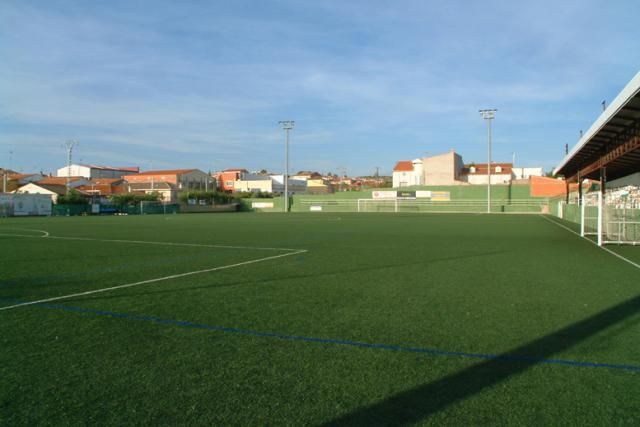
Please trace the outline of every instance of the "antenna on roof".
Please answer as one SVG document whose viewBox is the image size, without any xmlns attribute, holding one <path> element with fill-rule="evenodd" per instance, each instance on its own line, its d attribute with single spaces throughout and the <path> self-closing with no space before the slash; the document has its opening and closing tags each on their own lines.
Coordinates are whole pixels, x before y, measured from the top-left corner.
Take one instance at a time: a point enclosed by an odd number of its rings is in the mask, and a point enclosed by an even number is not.
<svg viewBox="0 0 640 427">
<path fill-rule="evenodd" d="M 568 153 L 568 144 L 565 144 L 565 155 L 569 154 Z"/>
<path fill-rule="evenodd" d="M 68 195 L 70 189 L 71 173 L 72 158 L 72 154 L 74 146 L 78 145 L 78 142 L 74 140 L 70 140 L 66 141 L 65 146 L 67 150 L 67 173 L 66 188 L 66 192 Z"/>
<path fill-rule="evenodd" d="M 601 104 L 602 104 L 602 110 L 605 111 L 606 109 L 606 100 L 603 100 Z"/>
</svg>

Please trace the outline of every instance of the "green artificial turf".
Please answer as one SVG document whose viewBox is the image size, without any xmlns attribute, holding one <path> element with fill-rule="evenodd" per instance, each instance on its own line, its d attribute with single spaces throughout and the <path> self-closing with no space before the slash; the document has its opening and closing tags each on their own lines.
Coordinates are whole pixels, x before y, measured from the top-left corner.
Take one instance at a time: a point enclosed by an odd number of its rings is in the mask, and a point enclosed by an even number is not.
<svg viewBox="0 0 640 427">
<path fill-rule="evenodd" d="M 204 270 L 218 270 L 0 311 L 0 425 L 67 424 L 311 425 L 488 424 L 640 424 L 640 353 L 640 270 L 549 221 L 573 228 L 571 223 L 536 215 L 244 214 L 150 216 L 22 218 L 0 219 L 0 307 Z M 607 247 L 639 264 L 640 248 Z"/>
</svg>

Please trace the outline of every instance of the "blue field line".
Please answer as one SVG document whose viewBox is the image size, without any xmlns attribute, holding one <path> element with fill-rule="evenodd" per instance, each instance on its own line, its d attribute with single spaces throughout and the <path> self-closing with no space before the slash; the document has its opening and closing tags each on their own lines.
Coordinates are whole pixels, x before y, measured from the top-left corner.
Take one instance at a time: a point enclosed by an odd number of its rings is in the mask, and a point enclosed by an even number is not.
<svg viewBox="0 0 640 427">
<path fill-rule="evenodd" d="M 422 347 L 409 347 L 398 345 L 369 343 L 342 339 L 322 338 L 297 335 L 290 335 L 273 332 L 265 332 L 247 329 L 203 324 L 162 318 L 150 315 L 139 315 L 99 310 L 56 304 L 36 304 L 39 306 L 59 310 L 130 320 L 151 322 L 158 324 L 244 335 L 257 337 L 274 338 L 285 340 L 354 347 L 381 350 L 425 354 L 437 356 L 445 356 L 509 362 L 528 362 L 589 368 L 600 368 L 640 372 L 640 365 L 635 365 L 604 363 L 558 359 L 551 359 L 522 355 L 499 355 L 487 353 L 477 353 L 453 351 Z"/>
</svg>

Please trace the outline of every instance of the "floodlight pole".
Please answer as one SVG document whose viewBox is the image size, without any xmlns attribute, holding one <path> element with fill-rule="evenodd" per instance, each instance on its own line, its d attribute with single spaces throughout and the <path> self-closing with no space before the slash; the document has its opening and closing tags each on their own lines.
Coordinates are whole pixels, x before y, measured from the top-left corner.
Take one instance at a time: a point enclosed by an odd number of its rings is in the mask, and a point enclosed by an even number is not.
<svg viewBox="0 0 640 427">
<path fill-rule="evenodd" d="M 3 193 L 7 193 L 8 175 L 8 169 L 11 165 L 12 161 L 12 157 L 13 151 L 9 151 L 9 160 L 8 164 L 4 165 L 3 170 Z"/>
<path fill-rule="evenodd" d="M 479 111 L 487 124 L 487 138 L 488 152 L 487 175 L 487 213 L 491 213 L 491 120 L 494 119 L 497 109 L 481 109 Z"/>
<path fill-rule="evenodd" d="M 65 144 L 67 151 L 67 170 L 66 189 L 66 193 L 68 194 L 70 190 L 71 173 L 72 155 L 73 148 L 78 144 L 78 142 L 74 140 L 68 140 Z"/>
<path fill-rule="evenodd" d="M 295 122 L 291 120 L 287 120 L 283 121 L 279 121 L 279 123 L 285 131 L 286 138 L 285 139 L 285 170 L 283 178 L 284 186 L 284 194 L 285 198 L 284 207 L 284 211 L 285 213 L 289 211 L 289 203 L 288 184 L 289 162 L 289 132 L 294 126 Z"/>
</svg>

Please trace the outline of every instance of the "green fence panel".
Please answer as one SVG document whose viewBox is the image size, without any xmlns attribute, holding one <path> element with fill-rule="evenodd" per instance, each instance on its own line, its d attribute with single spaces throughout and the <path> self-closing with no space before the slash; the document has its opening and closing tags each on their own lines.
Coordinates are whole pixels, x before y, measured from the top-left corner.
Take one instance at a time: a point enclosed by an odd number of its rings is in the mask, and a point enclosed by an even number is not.
<svg viewBox="0 0 640 427">
<path fill-rule="evenodd" d="M 82 204 L 67 205 L 61 204 L 53 204 L 52 216 L 66 216 L 89 215 L 91 212 L 91 206 Z"/>
</svg>

